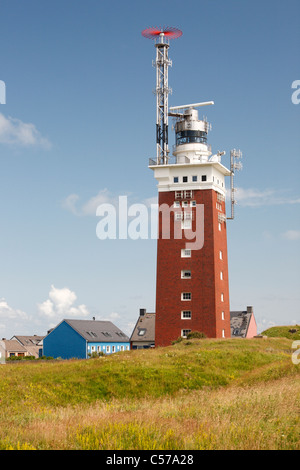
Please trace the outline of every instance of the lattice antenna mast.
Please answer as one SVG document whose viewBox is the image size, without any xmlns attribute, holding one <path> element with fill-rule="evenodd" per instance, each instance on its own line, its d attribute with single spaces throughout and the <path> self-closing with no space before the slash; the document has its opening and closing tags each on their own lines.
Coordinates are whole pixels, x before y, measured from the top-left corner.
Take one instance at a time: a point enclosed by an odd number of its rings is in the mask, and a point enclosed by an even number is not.
<svg viewBox="0 0 300 470">
<path fill-rule="evenodd" d="M 243 158 L 242 157 L 242 153 L 240 150 L 233 149 L 230 153 L 230 167 L 231 173 L 230 177 L 231 185 L 231 217 L 227 217 L 227 219 L 232 220 L 234 219 L 234 211 L 236 203 L 235 195 L 236 189 L 234 183 L 234 178 L 235 170 L 237 170 L 238 171 L 242 169 L 242 163 L 236 160 Z"/>
<path fill-rule="evenodd" d="M 147 38 L 155 40 L 156 54 L 156 59 L 153 64 L 156 68 L 156 87 L 155 91 L 156 97 L 156 130 L 157 164 L 167 164 L 169 159 L 168 138 L 168 96 L 172 91 L 168 84 L 168 70 L 169 66 L 172 66 L 172 61 L 168 58 L 169 42 L 170 39 L 175 39 L 181 36 L 182 32 L 178 29 L 169 27 L 163 28 L 154 27 L 146 29 L 142 32 L 142 35 Z"/>
</svg>

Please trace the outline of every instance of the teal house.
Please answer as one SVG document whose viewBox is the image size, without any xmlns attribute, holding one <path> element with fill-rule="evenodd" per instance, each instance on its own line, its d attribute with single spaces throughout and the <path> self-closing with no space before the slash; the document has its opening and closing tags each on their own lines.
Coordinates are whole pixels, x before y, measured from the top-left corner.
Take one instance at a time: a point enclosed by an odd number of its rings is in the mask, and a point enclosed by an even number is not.
<svg viewBox="0 0 300 470">
<path fill-rule="evenodd" d="M 86 359 L 94 353 L 112 354 L 117 352 L 130 350 L 130 340 L 123 332 L 110 321 L 83 320 L 63 319 L 56 327 L 49 331 L 43 342 L 43 355 L 49 357 L 67 359 L 75 358 L 82 359 Z"/>
</svg>

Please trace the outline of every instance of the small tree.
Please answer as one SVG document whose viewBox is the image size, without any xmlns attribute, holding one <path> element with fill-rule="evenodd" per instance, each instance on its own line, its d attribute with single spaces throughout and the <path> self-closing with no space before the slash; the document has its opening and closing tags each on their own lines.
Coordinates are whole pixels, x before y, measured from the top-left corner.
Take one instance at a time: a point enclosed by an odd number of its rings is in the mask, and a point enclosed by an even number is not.
<svg viewBox="0 0 300 470">
<path fill-rule="evenodd" d="M 205 334 L 205 333 L 197 331 L 191 331 L 189 334 L 188 332 L 187 339 L 194 339 L 192 338 L 199 339 L 203 339 L 207 337 Z"/>
</svg>

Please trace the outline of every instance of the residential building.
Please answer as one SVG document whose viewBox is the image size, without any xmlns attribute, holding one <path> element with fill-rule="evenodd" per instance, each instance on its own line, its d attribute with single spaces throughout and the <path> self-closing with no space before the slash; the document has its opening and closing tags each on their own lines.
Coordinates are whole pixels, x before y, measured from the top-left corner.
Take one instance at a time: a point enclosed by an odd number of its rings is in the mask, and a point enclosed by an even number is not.
<svg viewBox="0 0 300 470">
<path fill-rule="evenodd" d="M 231 323 L 231 338 L 254 338 L 257 334 L 257 326 L 253 311 L 253 306 L 248 306 L 246 311 L 230 311 Z"/>
<path fill-rule="evenodd" d="M 107 321 L 85 320 L 64 319 L 54 328 L 49 332 L 43 341 L 43 355 L 56 358 L 60 357 L 63 359 L 78 358 L 85 359 L 94 353 L 112 354 L 121 351 L 130 350 L 130 342 L 128 336 L 125 334 L 111 322 Z"/>
<path fill-rule="evenodd" d="M 146 309 L 140 309 L 140 314 L 132 334 L 130 340 L 131 349 L 147 349 L 155 346 L 155 313 L 150 313 L 146 312 Z"/>
</svg>

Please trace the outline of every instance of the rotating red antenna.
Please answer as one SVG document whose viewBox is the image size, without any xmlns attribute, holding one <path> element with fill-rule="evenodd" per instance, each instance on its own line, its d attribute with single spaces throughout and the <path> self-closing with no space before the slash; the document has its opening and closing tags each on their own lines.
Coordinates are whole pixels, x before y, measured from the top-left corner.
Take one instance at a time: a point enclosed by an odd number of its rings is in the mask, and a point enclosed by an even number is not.
<svg viewBox="0 0 300 470">
<path fill-rule="evenodd" d="M 172 27 L 162 27 L 164 28 L 158 27 L 151 27 L 143 30 L 142 33 L 143 36 L 149 39 L 156 39 L 162 34 L 169 39 L 176 39 L 183 35 L 182 31 L 176 28 Z"/>
<path fill-rule="evenodd" d="M 169 39 L 177 39 L 182 35 L 182 31 L 173 27 L 150 27 L 142 31 L 142 35 L 146 38 L 155 40 L 156 54 L 156 60 L 153 64 L 156 68 L 156 88 L 155 92 L 157 100 L 156 135 L 157 157 L 156 164 L 167 164 L 169 159 L 168 138 L 168 94 L 172 91 L 168 85 L 168 67 L 172 65 L 172 62 L 168 59 Z"/>
</svg>

